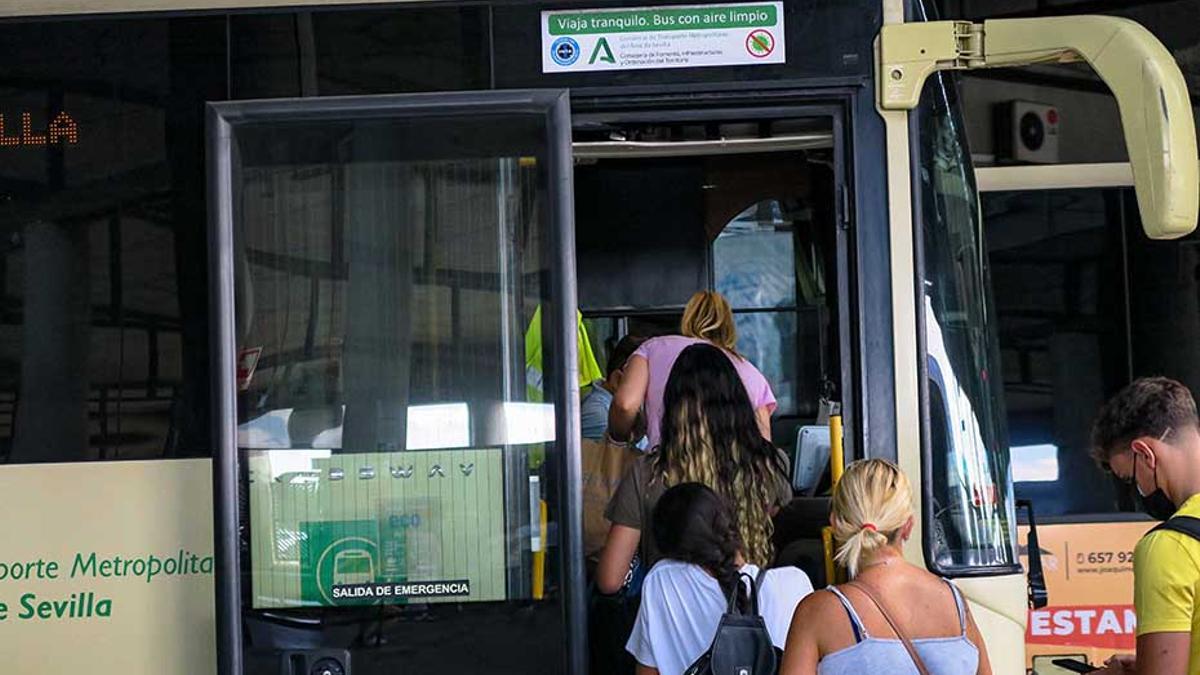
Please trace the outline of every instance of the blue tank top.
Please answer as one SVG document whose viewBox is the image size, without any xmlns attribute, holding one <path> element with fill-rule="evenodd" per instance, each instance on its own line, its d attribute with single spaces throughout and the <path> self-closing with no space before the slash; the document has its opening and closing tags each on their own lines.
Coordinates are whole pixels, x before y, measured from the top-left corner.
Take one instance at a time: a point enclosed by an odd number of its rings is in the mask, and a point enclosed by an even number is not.
<svg viewBox="0 0 1200 675">
<path fill-rule="evenodd" d="M 865 673 L 887 673 L 891 675 L 918 675 L 918 671 L 901 640 L 871 637 L 850 601 L 837 589 L 831 586 L 827 588 L 837 596 L 847 612 L 854 632 L 856 643 L 826 656 L 818 663 L 818 675 L 861 675 Z M 977 648 L 967 637 L 963 600 L 957 588 L 947 580 L 955 599 L 960 625 L 960 634 L 954 637 L 913 639 L 913 644 L 931 675 L 974 675 L 978 670 L 979 656 Z"/>
</svg>

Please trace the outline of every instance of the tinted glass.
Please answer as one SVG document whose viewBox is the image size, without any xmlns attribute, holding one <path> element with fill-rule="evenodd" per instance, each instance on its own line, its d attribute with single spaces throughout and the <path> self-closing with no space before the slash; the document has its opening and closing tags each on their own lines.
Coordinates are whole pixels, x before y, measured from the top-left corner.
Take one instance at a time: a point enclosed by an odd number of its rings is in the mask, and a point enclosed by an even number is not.
<svg viewBox="0 0 1200 675">
<path fill-rule="evenodd" d="M 880 25 L 880 5 L 869 0 L 832 1 L 828 0 L 811 0 L 804 2 L 783 2 L 783 22 L 786 35 L 786 63 L 761 66 L 712 67 L 684 69 L 665 68 L 619 71 L 542 73 L 541 10 L 562 8 L 562 3 L 555 5 L 527 3 L 499 4 L 494 9 L 494 38 L 496 58 L 496 81 L 500 87 L 563 86 L 575 88 L 675 83 L 741 82 L 752 80 L 768 82 L 807 77 L 825 78 L 869 76 L 873 41 Z M 588 8 L 608 6 L 645 6 L 638 0 L 619 0 L 587 3 Z"/>
<path fill-rule="evenodd" d="M 1016 493 L 1034 500 L 1040 515 L 1112 518 L 1119 512 L 1138 518 L 1130 488 L 1098 469 L 1090 456 L 1089 431 L 1101 404 L 1136 377 L 1165 375 L 1180 380 L 1195 392 L 1200 390 L 1200 362 L 1193 347 L 1200 332 L 1200 284 L 1195 273 L 1198 263 L 1195 234 L 1180 241 L 1151 241 L 1141 228 L 1135 196 L 1131 188 L 1094 188 L 1086 189 L 990 193 L 982 196 L 997 300 Z"/>
<path fill-rule="evenodd" d="M 338 95 L 486 89 L 490 85 L 488 11 L 483 7 L 426 8 L 360 11 L 343 10 L 255 15 L 235 15 L 230 17 L 232 92 L 235 98 Z"/>
<path fill-rule="evenodd" d="M 784 206 L 777 200 L 766 200 L 749 208 L 740 214 L 723 229 L 713 244 L 714 287 L 729 300 L 733 307 L 741 309 L 764 309 L 796 305 L 796 280 L 797 274 L 794 249 L 794 230 L 790 212 L 785 218 Z M 823 282 L 823 277 L 818 273 L 810 276 L 816 284 Z"/>
<path fill-rule="evenodd" d="M 1014 479 L 1018 496 L 1035 500 L 1038 516 L 1113 512 L 1127 491 L 1119 487 L 1091 460 L 1089 433 L 1093 417 L 1106 398 L 1129 381 L 1133 355 L 1129 352 L 1125 250 L 1124 196 L 1119 189 L 1077 189 L 1065 190 L 985 193 L 982 198 L 996 303 Z"/>
<path fill-rule="evenodd" d="M 0 361 L 0 455 L 13 462 L 29 462 L 205 456 L 210 454 L 206 234 L 203 149 L 203 103 L 225 97 L 223 18 L 0 24 L 0 42 L 7 58 L 0 87 Z"/>
<path fill-rule="evenodd" d="M 921 100 L 918 136 L 922 269 L 926 385 L 928 425 L 923 436 L 931 457 L 929 499 L 924 507 L 930 532 L 930 563 L 943 572 L 986 566 L 1008 567 L 1015 564 L 1015 517 L 1003 413 L 1003 397 L 988 268 L 986 262 L 978 196 L 952 80 L 938 76 L 928 81 Z"/>
<path fill-rule="evenodd" d="M 558 368 L 550 316 L 548 233 L 544 226 L 546 121 L 541 115 L 407 118 L 399 111 L 348 121 L 255 123 L 235 127 L 237 164 L 235 169 L 239 439 L 249 484 L 249 605 L 256 609 L 325 614 L 331 621 L 375 623 L 379 606 L 387 606 L 389 644 L 436 639 L 438 647 L 403 654 L 404 667 L 465 668 L 475 639 L 457 630 L 489 621 L 508 643 L 494 658 L 493 672 L 534 672 L 562 667 L 561 635 L 547 649 L 546 638 L 562 631 L 555 394 L 547 388 Z M 356 672 L 394 672 L 402 655 L 365 647 L 355 659 Z"/>
<path fill-rule="evenodd" d="M 800 367 L 797 356 L 799 352 L 798 342 L 807 337 L 815 339 L 815 335 L 803 335 L 797 329 L 798 314 L 793 311 L 780 312 L 759 312 L 734 314 L 738 335 L 738 351 L 758 367 L 770 384 L 777 400 L 777 414 L 785 415 L 796 413 L 799 381 L 803 376 L 816 374 Z M 815 342 L 804 342 L 805 350 L 814 355 L 817 351 Z"/>
</svg>

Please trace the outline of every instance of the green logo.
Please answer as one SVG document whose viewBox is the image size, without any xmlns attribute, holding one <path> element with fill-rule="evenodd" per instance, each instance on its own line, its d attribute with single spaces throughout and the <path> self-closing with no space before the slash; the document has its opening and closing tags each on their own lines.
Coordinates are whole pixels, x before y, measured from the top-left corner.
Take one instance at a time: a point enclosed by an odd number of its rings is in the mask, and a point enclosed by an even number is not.
<svg viewBox="0 0 1200 675">
<path fill-rule="evenodd" d="M 372 520 L 305 522 L 301 524 L 304 535 L 301 551 L 301 597 L 306 602 L 323 605 L 346 604 L 373 604 L 373 599 L 334 601 L 333 586 L 370 583 L 380 580 L 379 535 L 378 521 Z"/>
<path fill-rule="evenodd" d="M 613 64 L 617 63 L 605 36 L 601 37 L 597 42 L 588 62 L 590 66 L 598 61 Z"/>
<path fill-rule="evenodd" d="M 358 605 L 379 603 L 378 597 L 335 598 L 333 587 L 386 582 L 404 582 L 408 575 L 408 529 L 420 527 L 422 519 L 417 513 L 391 513 L 379 520 L 305 521 L 300 524 L 303 537 L 301 545 L 301 597 L 304 602 L 321 605 Z M 394 599 L 391 603 L 402 603 L 405 599 Z"/>
</svg>

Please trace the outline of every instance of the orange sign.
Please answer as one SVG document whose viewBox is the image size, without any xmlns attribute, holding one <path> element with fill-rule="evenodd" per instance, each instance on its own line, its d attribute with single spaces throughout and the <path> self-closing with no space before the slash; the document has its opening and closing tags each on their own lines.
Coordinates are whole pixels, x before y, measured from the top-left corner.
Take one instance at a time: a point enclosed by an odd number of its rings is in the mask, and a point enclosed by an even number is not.
<svg viewBox="0 0 1200 675">
<path fill-rule="evenodd" d="M 1037 528 L 1049 600 L 1047 607 L 1029 612 L 1026 636 L 1027 666 L 1032 668 L 1032 657 L 1042 655 L 1086 654 L 1092 664 L 1100 664 L 1114 653 L 1135 651 L 1136 619 L 1133 606 L 1133 549 L 1140 537 L 1152 527 L 1153 523 L 1142 521 L 1043 525 Z M 1020 542 L 1026 542 L 1027 526 L 1019 528 Z M 1025 563 L 1027 550 L 1022 546 L 1022 558 Z"/>
<path fill-rule="evenodd" d="M 17 116 L 0 113 L 0 147 L 40 147 L 50 145 L 73 145 L 78 143 L 79 133 L 77 122 L 66 112 L 58 112 L 44 128 L 35 127 L 33 116 L 31 112 L 24 112 L 19 115 L 19 124 Z"/>
</svg>

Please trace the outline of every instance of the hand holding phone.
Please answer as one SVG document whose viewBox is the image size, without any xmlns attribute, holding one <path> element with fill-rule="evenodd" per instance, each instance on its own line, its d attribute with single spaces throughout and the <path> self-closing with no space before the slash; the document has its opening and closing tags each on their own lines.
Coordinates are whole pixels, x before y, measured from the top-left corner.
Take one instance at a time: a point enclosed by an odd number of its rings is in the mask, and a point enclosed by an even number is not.
<svg viewBox="0 0 1200 675">
<path fill-rule="evenodd" d="M 1065 659 L 1054 659 L 1051 663 L 1056 666 L 1077 673 L 1088 673 L 1099 670 L 1100 668 L 1076 660 L 1063 658 Z"/>
</svg>

